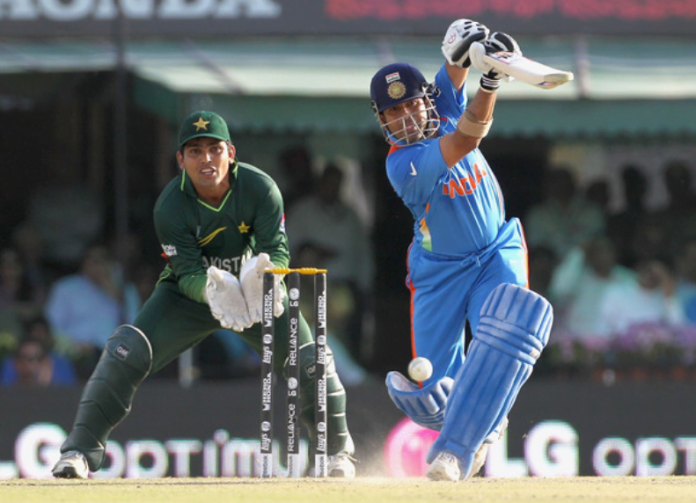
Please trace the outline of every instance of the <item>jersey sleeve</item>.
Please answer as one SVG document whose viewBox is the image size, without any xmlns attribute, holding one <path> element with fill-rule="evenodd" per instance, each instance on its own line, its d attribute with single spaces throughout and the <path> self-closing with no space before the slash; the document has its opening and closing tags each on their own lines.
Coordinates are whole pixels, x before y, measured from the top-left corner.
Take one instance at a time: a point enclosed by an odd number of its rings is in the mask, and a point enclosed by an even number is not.
<svg viewBox="0 0 696 503">
<path fill-rule="evenodd" d="M 276 184 L 272 184 L 267 195 L 260 203 L 255 215 L 253 224 L 254 234 L 254 253 L 267 253 L 276 267 L 288 267 L 290 258 L 287 236 L 285 230 L 284 204 L 280 190 Z"/>
<path fill-rule="evenodd" d="M 440 151 L 439 138 L 437 138 L 404 148 L 390 154 L 387 160 L 387 175 L 394 189 L 412 211 L 419 206 L 425 206 L 432 192 L 433 188 L 448 171 L 448 167 Z M 418 214 L 417 210 L 413 211 Z"/>
<path fill-rule="evenodd" d="M 466 82 L 460 91 L 455 88 L 450 79 L 445 66 L 443 65 L 435 76 L 435 83 L 440 92 L 435 98 L 436 107 L 440 115 L 455 123 L 461 115 L 465 109 L 468 101 L 466 91 L 467 89 Z"/>
<path fill-rule="evenodd" d="M 203 264 L 201 253 L 195 237 L 187 227 L 185 215 L 175 215 L 161 210 L 154 213 L 155 229 L 159 240 L 170 266 L 173 270 L 180 289 L 187 297 L 202 303 L 206 302 L 204 294 L 205 284 L 207 280 L 207 274 Z"/>
</svg>

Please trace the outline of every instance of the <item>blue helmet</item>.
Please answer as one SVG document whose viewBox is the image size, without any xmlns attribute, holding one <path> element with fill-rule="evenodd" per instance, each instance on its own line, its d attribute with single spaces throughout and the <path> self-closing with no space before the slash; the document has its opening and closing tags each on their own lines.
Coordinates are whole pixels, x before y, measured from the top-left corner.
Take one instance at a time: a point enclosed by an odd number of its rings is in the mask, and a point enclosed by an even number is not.
<svg viewBox="0 0 696 503">
<path fill-rule="evenodd" d="M 407 145 L 415 142 L 397 138 L 401 136 L 391 127 L 382 121 L 381 112 L 402 103 L 421 98 L 424 100 L 428 118 L 427 124 L 421 126 L 421 136 L 416 142 L 434 136 L 439 126 L 440 119 L 431 96 L 437 93 L 437 89 L 433 84 L 429 84 L 421 72 L 412 65 L 405 63 L 392 63 L 382 68 L 373 76 L 370 87 L 371 104 L 387 141 L 392 144 Z M 406 128 L 406 123 L 402 121 L 402 126 Z"/>
<path fill-rule="evenodd" d="M 370 88 L 372 104 L 376 112 L 381 112 L 400 103 L 415 99 L 424 97 L 429 84 L 423 75 L 418 69 L 411 65 L 406 63 L 394 63 L 386 66 L 381 69 L 373 76 Z"/>
</svg>

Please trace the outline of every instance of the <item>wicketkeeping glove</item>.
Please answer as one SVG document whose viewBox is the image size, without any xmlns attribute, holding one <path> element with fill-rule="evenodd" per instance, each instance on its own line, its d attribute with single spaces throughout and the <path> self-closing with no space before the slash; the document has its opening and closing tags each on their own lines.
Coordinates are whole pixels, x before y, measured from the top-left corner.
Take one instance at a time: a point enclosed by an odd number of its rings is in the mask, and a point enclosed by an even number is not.
<svg viewBox="0 0 696 503">
<path fill-rule="evenodd" d="M 471 47 L 470 52 L 471 61 L 473 66 L 484 73 L 480 83 L 481 87 L 487 90 L 492 91 L 497 90 L 500 84 L 500 79 L 510 82 L 513 78 L 494 68 L 483 60 L 483 55 L 499 52 L 506 52 L 521 56 L 522 52 L 517 42 L 508 34 L 501 32 L 493 32 L 489 38 L 482 42 L 474 42 Z"/>
<path fill-rule="evenodd" d="M 466 68 L 470 66 L 469 50 L 472 43 L 486 39 L 489 33 L 488 28 L 480 23 L 467 19 L 460 19 L 453 22 L 449 27 L 444 37 L 442 44 L 442 52 L 447 61 L 451 64 L 462 68 Z"/>
<path fill-rule="evenodd" d="M 263 277 L 265 269 L 271 269 L 275 267 L 268 254 L 261 253 L 245 262 L 240 271 L 240 279 L 242 290 L 248 306 L 250 316 L 252 323 L 256 323 L 261 322 L 262 318 L 263 294 Z M 284 310 L 284 306 L 285 290 L 279 285 L 282 280 L 282 275 L 275 274 L 274 277 L 274 303 L 273 310 L 275 318 L 281 316 Z"/>
<path fill-rule="evenodd" d="M 221 326 L 239 332 L 252 325 L 247 306 L 240 282 L 235 276 L 228 272 L 211 265 L 207 271 L 208 276 L 205 289 L 205 296 L 213 317 L 220 321 Z"/>
</svg>

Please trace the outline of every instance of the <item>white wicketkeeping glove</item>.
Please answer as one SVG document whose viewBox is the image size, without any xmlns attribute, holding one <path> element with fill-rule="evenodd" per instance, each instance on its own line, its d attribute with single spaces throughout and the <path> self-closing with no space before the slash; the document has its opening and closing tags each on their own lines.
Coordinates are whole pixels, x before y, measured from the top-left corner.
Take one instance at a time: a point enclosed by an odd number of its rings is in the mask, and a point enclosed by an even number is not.
<svg viewBox="0 0 696 503">
<path fill-rule="evenodd" d="M 205 296 L 213 316 L 220 321 L 221 326 L 239 332 L 252 325 L 247 305 L 240 282 L 235 275 L 211 265 L 206 272 L 208 276 L 205 289 Z"/>
<path fill-rule="evenodd" d="M 261 253 L 245 262 L 240 271 L 240 277 L 241 287 L 247 302 L 250 316 L 252 323 L 256 323 L 261 322 L 262 318 L 263 294 L 263 281 L 264 271 L 275 267 L 268 254 Z M 275 317 L 279 317 L 283 314 L 285 293 L 284 289 L 280 287 L 283 275 L 276 274 L 274 277 L 274 301 L 273 312 Z"/>
<path fill-rule="evenodd" d="M 458 19 L 450 25 L 443 39 L 441 50 L 443 55 L 450 64 L 463 68 L 469 67 L 471 63 L 469 56 L 469 50 L 473 42 L 485 40 L 488 36 L 489 32 L 488 28 L 480 23 L 467 19 Z"/>
</svg>

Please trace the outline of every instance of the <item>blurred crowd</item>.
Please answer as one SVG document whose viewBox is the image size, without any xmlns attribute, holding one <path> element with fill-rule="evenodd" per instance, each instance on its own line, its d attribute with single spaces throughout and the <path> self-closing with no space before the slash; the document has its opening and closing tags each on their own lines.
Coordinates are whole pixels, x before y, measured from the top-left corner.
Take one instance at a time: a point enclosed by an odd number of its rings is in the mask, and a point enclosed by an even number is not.
<svg viewBox="0 0 696 503">
<path fill-rule="evenodd" d="M 585 370 L 597 367 L 629 373 L 639 367 L 654 375 L 662 375 L 674 368 L 689 367 L 696 363 L 696 198 L 688 165 L 681 161 L 671 161 L 664 166 L 661 174 L 668 200 L 660 207 L 649 209 L 646 203 L 648 184 L 645 171 L 635 165 L 625 165 L 621 172 L 622 210 L 609 211 L 610 184 L 598 179 L 580 190 L 571 170 L 561 167 L 549 171 L 546 177 L 543 201 L 529 210 L 524 221 L 529 250 L 530 286 L 546 296 L 554 304 L 556 320 L 545 362 L 547 368 Z"/>
<path fill-rule="evenodd" d="M 618 188 L 602 178 L 581 186 L 575 170 L 557 165 L 545 170 L 542 199 L 521 215 L 528 245 L 530 287 L 547 297 L 554 306 L 557 320 L 538 373 L 583 372 L 597 368 L 628 369 L 640 366 L 655 369 L 696 368 L 696 197 L 688 164 L 677 160 L 664 165 L 661 174 L 668 200 L 658 208 L 647 205 L 648 181 L 645 168 L 628 164 L 621 169 L 620 195 L 611 193 Z M 0 251 L 0 385 L 71 385 L 88 379 L 112 330 L 120 324 L 132 322 L 153 289 L 162 265 L 157 249 L 147 245 L 147 232 L 137 229 L 125 243 L 106 239 L 103 202 L 77 185 L 55 183 L 30 199 L 25 221 L 13 228 L 7 243 Z M 332 161 L 318 167 L 304 147 L 291 147 L 279 157 L 279 184 L 284 193 L 293 267 L 320 267 L 329 269 L 329 336 L 344 383 L 357 385 L 370 377 L 365 369 L 364 349 L 376 334 L 368 335 L 374 328 L 375 256 L 370 224 L 353 194 L 365 198 L 364 192 L 345 182 L 352 171 Z M 238 336 L 220 329 L 194 350 L 195 378 L 216 380 L 258 375 L 259 358 Z M 311 277 L 303 277 L 303 311 L 311 326 L 313 318 Z M 176 361 L 156 375 L 162 378 L 179 377 Z M 622 202 L 618 210 L 610 210 L 612 195 Z M 404 250 L 394 250 L 400 258 Z"/>
</svg>

